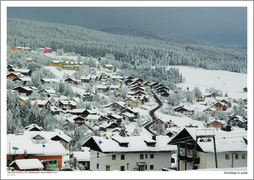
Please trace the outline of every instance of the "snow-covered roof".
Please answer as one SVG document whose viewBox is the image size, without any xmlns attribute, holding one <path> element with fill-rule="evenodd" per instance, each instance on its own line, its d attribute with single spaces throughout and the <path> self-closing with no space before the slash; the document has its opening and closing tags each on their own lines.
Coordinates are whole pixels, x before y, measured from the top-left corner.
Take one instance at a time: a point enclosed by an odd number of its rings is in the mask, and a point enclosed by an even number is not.
<svg viewBox="0 0 254 180">
<path fill-rule="evenodd" d="M 26 101 L 31 97 L 25 96 L 19 96 L 19 98 L 25 101 Z"/>
<path fill-rule="evenodd" d="M 52 78 L 42 78 L 42 80 L 44 80 L 46 82 L 51 82 L 55 83 L 56 82 L 60 82 L 60 79 Z"/>
<path fill-rule="evenodd" d="M 123 114 L 123 115 L 128 117 L 131 118 L 136 116 L 130 113 L 126 112 L 124 113 Z"/>
<path fill-rule="evenodd" d="M 56 112 L 58 111 L 62 111 L 63 110 L 59 109 L 55 106 L 51 106 L 51 111 Z"/>
<path fill-rule="evenodd" d="M 120 85 L 110 85 L 111 90 L 112 89 L 116 89 L 120 88 Z"/>
<path fill-rule="evenodd" d="M 106 67 L 113 67 L 113 65 L 109 64 L 105 64 Z"/>
<path fill-rule="evenodd" d="M 212 118 L 210 119 L 209 119 L 207 123 L 209 124 L 216 121 L 222 124 L 225 124 L 225 120 L 220 120 Z"/>
<path fill-rule="evenodd" d="M 38 88 L 34 86 L 30 86 L 31 89 L 34 90 L 38 90 Z"/>
<path fill-rule="evenodd" d="M 122 119 L 122 116 L 121 116 L 117 114 L 111 114 L 111 116 L 115 117 L 117 119 Z"/>
<path fill-rule="evenodd" d="M 87 119 L 94 120 L 98 120 L 100 117 L 100 115 L 93 115 L 89 114 L 86 118 Z"/>
<path fill-rule="evenodd" d="M 86 75 L 88 76 L 81 76 L 81 79 L 90 79 L 91 77 L 91 75 Z"/>
<path fill-rule="evenodd" d="M 42 155 L 44 150 L 44 155 L 66 155 L 65 149 L 62 144 L 58 141 L 52 141 L 51 138 L 59 132 L 55 132 L 33 131 L 24 131 L 24 134 L 20 135 L 12 134 L 7 134 L 7 144 L 6 148 L 8 153 L 12 155 L 16 153 L 17 154 L 24 154 L 25 149 L 26 150 L 28 155 L 29 154 L 33 154 Z M 45 147 L 43 149 L 43 144 L 41 143 L 35 144 L 32 138 L 36 136 L 36 135 L 40 135 L 40 136 L 44 137 L 46 142 L 44 143 Z M 15 151 L 12 147 L 18 147 L 18 150 Z M 11 145 L 10 149 L 9 145 Z"/>
<path fill-rule="evenodd" d="M 128 147 L 123 147 L 119 146 L 118 142 L 108 139 L 101 137 L 96 136 L 92 136 L 92 137 L 102 151 L 103 152 L 135 152 L 139 151 L 146 152 L 152 152 L 169 151 L 173 151 L 177 150 L 177 146 L 175 145 L 167 145 L 167 144 L 169 140 L 169 136 L 160 138 L 160 136 L 157 136 L 156 138 L 156 142 L 155 147 L 147 146 L 147 145 L 144 140 L 147 139 L 142 136 L 136 136 L 126 137 L 124 138 L 117 135 L 116 135 L 111 138 L 117 139 L 119 142 L 123 143 L 122 142 L 128 143 Z M 100 141 L 101 143 L 98 142 Z"/>
<path fill-rule="evenodd" d="M 42 106 L 46 105 L 47 102 L 51 102 L 48 100 L 33 100 L 35 101 L 31 100 L 31 104 L 33 105 L 36 101 L 37 105 L 44 105 Z"/>
<path fill-rule="evenodd" d="M 76 159 L 78 161 L 90 161 L 90 152 L 88 151 L 83 152 L 81 151 L 75 151 L 74 150 L 73 155 Z"/>
<path fill-rule="evenodd" d="M 69 79 L 71 79 L 71 80 L 76 82 L 80 81 L 74 78 L 70 77 L 66 79 L 65 80 L 65 81 Z"/>
<path fill-rule="evenodd" d="M 76 109 L 70 110 L 67 112 L 74 113 L 81 113 L 87 109 L 84 108 L 82 109 Z"/>
<path fill-rule="evenodd" d="M 46 91 L 46 92 L 50 94 L 55 94 L 55 90 L 51 88 L 48 88 L 44 90 Z"/>
<path fill-rule="evenodd" d="M 31 70 L 29 69 L 24 69 L 12 68 L 14 71 L 23 73 L 27 73 Z"/>
<path fill-rule="evenodd" d="M 207 134 L 203 131 L 197 131 L 197 129 L 195 128 L 186 128 L 186 129 L 193 138 L 195 141 L 197 135 L 215 135 L 216 147 L 216 151 L 218 152 L 237 151 L 247 151 L 247 146 L 243 138 L 243 137 L 247 138 L 247 131 L 241 129 L 237 129 L 233 131 L 227 132 L 223 131 L 218 129 L 218 131 L 213 129 L 207 128 Z M 198 141 L 198 145 L 206 152 L 214 152 L 213 141 L 213 140 L 209 142 L 202 142 Z"/>
<path fill-rule="evenodd" d="M 29 77 L 20 77 L 19 79 L 22 81 L 31 81 L 31 78 Z"/>
<path fill-rule="evenodd" d="M 25 86 L 19 86 L 19 87 L 24 89 L 28 91 L 32 91 L 33 90 L 29 87 Z M 14 89 L 16 89 L 15 87 Z M 18 88 L 18 87 L 17 86 L 17 88 Z"/>
<path fill-rule="evenodd" d="M 24 128 L 28 131 L 29 131 L 35 127 L 40 130 L 43 130 L 43 128 L 38 126 L 39 125 L 33 124 L 31 124 L 27 126 Z"/>
<path fill-rule="evenodd" d="M 59 60 L 53 60 L 50 62 L 55 63 L 60 63 L 64 61 Z"/>
<path fill-rule="evenodd" d="M 17 76 L 20 76 L 20 73 L 16 72 L 7 72 L 7 76 L 11 74 L 13 74 Z"/>
<path fill-rule="evenodd" d="M 223 106 L 227 106 L 227 104 L 222 102 L 218 102 L 213 105 L 217 104 L 221 104 Z"/>
<path fill-rule="evenodd" d="M 97 89 L 106 89 L 108 87 L 104 85 L 97 85 L 97 87 L 96 85 Z"/>
<path fill-rule="evenodd" d="M 42 169 L 43 167 L 42 163 L 37 159 L 17 159 L 19 160 L 14 160 L 10 165 L 11 167 L 14 163 L 18 166 L 20 170 L 33 169 Z"/>
<path fill-rule="evenodd" d="M 69 101 L 63 100 L 59 100 L 59 102 L 60 102 L 65 105 L 66 105 L 70 104 L 75 106 L 76 104 L 76 102 L 74 101 Z"/>
<path fill-rule="evenodd" d="M 91 79 L 96 79 L 97 76 L 95 75 L 91 75 Z"/>
</svg>

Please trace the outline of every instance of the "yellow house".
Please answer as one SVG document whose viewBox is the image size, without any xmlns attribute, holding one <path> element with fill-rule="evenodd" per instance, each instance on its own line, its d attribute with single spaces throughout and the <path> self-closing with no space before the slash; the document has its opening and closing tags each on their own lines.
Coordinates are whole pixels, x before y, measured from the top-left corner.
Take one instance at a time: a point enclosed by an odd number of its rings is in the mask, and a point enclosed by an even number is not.
<svg viewBox="0 0 254 180">
<path fill-rule="evenodd" d="M 205 101 L 205 97 L 201 95 L 200 95 L 196 97 L 196 101 L 199 102 L 204 102 Z"/>
<path fill-rule="evenodd" d="M 138 105 L 142 103 L 142 100 L 141 99 L 137 99 Z"/>
<path fill-rule="evenodd" d="M 62 67 L 63 66 L 63 62 L 61 61 L 56 60 L 52 60 L 50 64 L 50 66 L 61 66 Z"/>
<path fill-rule="evenodd" d="M 79 71 L 79 66 L 75 65 L 77 66 L 72 66 L 66 65 L 62 68 L 65 69 L 70 70 L 74 70 Z"/>
<path fill-rule="evenodd" d="M 87 65 L 87 63 L 85 62 L 80 62 L 81 65 Z"/>
<path fill-rule="evenodd" d="M 24 105 L 27 99 L 23 97 L 19 97 L 18 99 L 21 103 L 22 104 Z"/>
<path fill-rule="evenodd" d="M 7 53 L 7 57 L 11 57 L 11 53 Z"/>
<path fill-rule="evenodd" d="M 139 104 L 137 100 L 134 100 L 130 98 L 127 98 L 124 102 L 129 106 L 132 108 L 138 107 L 138 103 Z"/>
</svg>

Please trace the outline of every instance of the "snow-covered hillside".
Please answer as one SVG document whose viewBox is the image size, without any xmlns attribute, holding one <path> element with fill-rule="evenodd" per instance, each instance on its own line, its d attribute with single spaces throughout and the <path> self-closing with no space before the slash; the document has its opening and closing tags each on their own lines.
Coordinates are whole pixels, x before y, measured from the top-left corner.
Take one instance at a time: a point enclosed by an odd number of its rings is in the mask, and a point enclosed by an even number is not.
<svg viewBox="0 0 254 180">
<path fill-rule="evenodd" d="M 247 74 L 236 73 L 232 72 L 217 70 L 209 70 L 198 68 L 183 66 L 168 66 L 169 69 L 171 67 L 178 68 L 180 73 L 182 73 L 182 74 L 186 81 L 182 83 L 177 84 L 177 86 L 181 87 L 185 90 L 188 86 L 191 91 L 196 85 L 203 92 L 201 93 L 205 93 L 206 88 L 210 88 L 213 87 L 213 88 L 221 90 L 223 94 L 228 93 L 228 97 L 230 97 L 236 99 L 242 98 L 243 99 L 247 98 L 247 93 L 243 91 L 243 87 L 247 87 Z"/>
<path fill-rule="evenodd" d="M 66 70 L 62 69 L 60 72 L 56 67 L 52 66 L 44 66 L 44 68 L 48 69 L 60 79 L 65 80 L 63 78 L 64 74 L 66 74 L 71 76 L 77 71 L 75 70 Z"/>
</svg>

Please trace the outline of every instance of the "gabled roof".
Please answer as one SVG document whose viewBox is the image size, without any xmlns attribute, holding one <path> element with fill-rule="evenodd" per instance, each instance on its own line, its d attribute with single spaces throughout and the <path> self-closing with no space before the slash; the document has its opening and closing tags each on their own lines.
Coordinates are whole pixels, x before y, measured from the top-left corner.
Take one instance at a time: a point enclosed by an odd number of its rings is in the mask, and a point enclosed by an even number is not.
<svg viewBox="0 0 254 180">
<path fill-rule="evenodd" d="M 105 64 L 106 67 L 113 67 L 113 65 L 109 64 Z"/>
<path fill-rule="evenodd" d="M 121 106 L 121 107 L 125 107 L 126 105 L 126 103 L 121 101 L 117 101 L 119 102 L 114 102 L 110 104 L 110 106 L 116 103 L 117 104 Z"/>
<path fill-rule="evenodd" d="M 33 124 L 31 124 L 27 126 L 26 125 L 25 130 L 29 131 L 35 128 L 39 130 L 39 131 L 43 130 L 43 128 L 38 126 L 39 125 Z"/>
<path fill-rule="evenodd" d="M 63 156 L 61 155 L 66 155 L 65 149 L 62 144 L 58 141 L 52 141 L 51 138 L 59 132 L 54 132 L 34 131 L 24 131 L 24 133 L 20 135 L 12 134 L 7 134 L 7 143 L 6 148 L 8 153 L 12 155 L 17 154 L 24 154 L 25 149 L 27 152 L 27 154 L 36 155 L 42 156 L 44 150 L 44 155 L 58 155 Z M 44 149 L 42 143 L 34 143 L 33 139 L 32 138 L 38 135 L 39 135 L 45 138 L 45 145 Z M 10 143 L 12 147 L 18 147 L 18 151 L 17 149 L 15 153 L 15 149 L 9 148 L 9 143 Z"/>
<path fill-rule="evenodd" d="M 179 142 L 195 142 L 197 134 L 198 135 L 215 135 L 216 147 L 216 151 L 219 152 L 241 151 L 247 151 L 247 146 L 243 138 L 243 137 L 246 138 L 247 137 L 247 133 L 245 130 L 241 130 L 241 129 L 236 132 L 235 131 L 227 132 L 218 129 L 218 131 L 210 128 L 202 128 L 204 129 L 196 128 L 185 128 L 177 134 L 168 144 L 175 144 Z M 200 142 L 199 139 L 197 143 L 198 147 L 197 149 L 198 151 L 209 152 L 214 152 L 213 140 L 209 142 Z"/>
<path fill-rule="evenodd" d="M 19 160 L 14 160 L 10 165 L 10 167 L 14 167 L 16 165 L 18 166 L 20 170 L 33 169 L 42 169 L 43 167 L 42 163 L 37 159 L 17 159 Z"/>
<path fill-rule="evenodd" d="M 57 137 L 60 137 L 58 138 L 62 139 L 67 142 L 67 143 L 71 141 L 71 137 L 70 137 L 63 133 L 59 132 L 58 134 L 56 133 L 57 134 L 50 139 L 53 140 Z"/>
<path fill-rule="evenodd" d="M 20 88 L 21 88 L 27 91 L 32 91 L 32 89 L 28 87 L 24 86 L 20 86 L 15 88 L 12 90 L 16 90 Z"/>
<path fill-rule="evenodd" d="M 218 102 L 213 105 L 220 104 L 223 106 L 227 106 L 228 105 L 222 102 Z"/>
<path fill-rule="evenodd" d="M 74 78 L 70 77 L 70 78 L 65 79 L 65 81 L 70 80 L 76 82 L 77 82 L 79 81 Z"/>
</svg>

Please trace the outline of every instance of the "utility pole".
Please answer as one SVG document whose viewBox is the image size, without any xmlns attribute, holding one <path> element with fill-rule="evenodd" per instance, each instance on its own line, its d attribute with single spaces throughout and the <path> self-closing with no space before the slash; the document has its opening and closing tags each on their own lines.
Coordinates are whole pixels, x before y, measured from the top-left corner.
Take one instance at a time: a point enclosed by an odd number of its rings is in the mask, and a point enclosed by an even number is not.
<svg viewBox="0 0 254 180">
<path fill-rule="evenodd" d="M 213 138 L 214 151 L 215 159 L 215 164 L 216 168 L 218 168 L 217 159 L 216 145 L 215 140 L 215 135 L 197 135 L 196 138 L 195 148 L 194 155 L 193 159 L 192 168 L 194 171 L 195 163 L 195 159 L 197 155 L 197 143 L 199 138 L 207 138 L 209 141 L 209 138 Z"/>
</svg>

